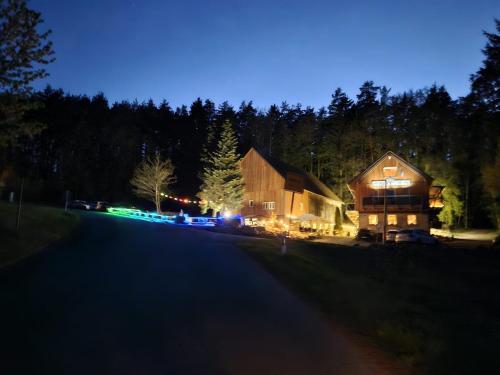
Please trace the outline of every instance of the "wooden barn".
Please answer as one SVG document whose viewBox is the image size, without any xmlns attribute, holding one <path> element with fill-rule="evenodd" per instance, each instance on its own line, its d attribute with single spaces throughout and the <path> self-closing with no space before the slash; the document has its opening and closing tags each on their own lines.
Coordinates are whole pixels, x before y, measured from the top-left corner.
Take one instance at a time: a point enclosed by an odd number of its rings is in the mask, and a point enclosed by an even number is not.
<svg viewBox="0 0 500 375">
<path fill-rule="evenodd" d="M 377 233 L 383 233 L 384 227 L 388 230 L 393 229 L 402 229 L 411 228 L 429 230 L 429 213 L 430 207 L 437 207 L 440 196 L 436 196 L 436 191 L 441 192 L 442 187 L 432 186 L 433 178 L 391 151 L 389 151 L 361 173 L 349 181 L 348 186 L 354 198 L 354 208 L 360 229 L 368 229 Z"/>
<path fill-rule="evenodd" d="M 242 158 L 241 164 L 245 183 L 244 205 L 240 212 L 247 222 L 253 222 L 257 225 L 271 221 L 286 225 L 290 223 L 291 229 L 316 231 L 326 234 L 333 234 L 334 229 L 342 225 L 343 202 L 324 184 L 313 176 L 299 169 L 272 158 L 263 155 L 253 148 Z"/>
</svg>

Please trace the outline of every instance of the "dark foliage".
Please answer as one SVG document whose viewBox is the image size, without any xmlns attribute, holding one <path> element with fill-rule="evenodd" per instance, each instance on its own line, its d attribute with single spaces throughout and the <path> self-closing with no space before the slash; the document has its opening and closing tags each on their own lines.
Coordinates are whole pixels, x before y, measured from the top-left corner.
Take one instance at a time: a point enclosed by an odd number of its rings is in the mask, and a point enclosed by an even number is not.
<svg viewBox="0 0 500 375">
<path fill-rule="evenodd" d="M 43 107 L 29 111 L 28 120 L 45 123 L 47 127 L 41 134 L 23 139 L 21 143 L 4 151 L 5 155 L 0 162 L 0 172 L 8 167 L 29 177 L 39 196 L 46 200 L 58 200 L 65 189 L 72 191 L 74 198 L 125 201 L 133 199 L 129 182 L 136 165 L 149 156 L 159 153 L 162 157 L 171 159 L 176 169 L 177 184 L 171 188 L 177 194 L 194 197 L 199 190 L 201 173 L 220 136 L 223 123 L 227 120 L 232 124 L 239 141 L 239 153 L 243 154 L 252 146 L 264 152 L 316 175 L 348 203 L 352 200 L 345 183 L 387 150 L 394 151 L 434 176 L 437 182 L 449 187 L 447 195 L 449 211 L 441 216 L 450 224 L 469 226 L 487 226 L 496 224 L 491 202 L 497 199 L 495 178 L 490 178 L 486 189 L 483 174 L 491 170 L 497 157 L 498 140 L 500 136 L 498 112 L 498 80 L 499 52 L 498 35 L 486 33 L 487 43 L 483 65 L 473 77 L 471 94 L 453 101 L 444 87 L 434 85 L 429 88 L 392 95 L 389 89 L 369 81 L 363 83 L 355 100 L 348 97 L 340 88 L 335 91 L 327 108 L 316 109 L 285 103 L 259 111 L 251 102 L 243 102 L 237 110 L 226 102 L 217 107 L 209 100 L 197 99 L 188 107 L 171 108 L 166 101 L 157 106 L 153 103 L 122 102 L 110 105 L 101 93 L 93 98 L 71 95 L 50 88 L 31 95 L 31 101 L 43 103 Z"/>
</svg>

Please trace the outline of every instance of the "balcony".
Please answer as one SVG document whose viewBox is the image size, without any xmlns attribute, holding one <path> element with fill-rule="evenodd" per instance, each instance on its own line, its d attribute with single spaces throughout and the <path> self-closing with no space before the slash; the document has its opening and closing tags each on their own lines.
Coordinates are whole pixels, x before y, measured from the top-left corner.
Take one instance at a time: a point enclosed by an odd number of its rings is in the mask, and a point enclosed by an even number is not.
<svg viewBox="0 0 500 375">
<path fill-rule="evenodd" d="M 391 195 L 386 197 L 387 201 L 387 210 L 392 212 L 395 211 L 419 211 L 428 208 L 428 198 L 421 195 Z M 383 211 L 384 207 L 384 196 L 370 196 L 362 198 L 362 210 L 367 211 Z"/>
</svg>

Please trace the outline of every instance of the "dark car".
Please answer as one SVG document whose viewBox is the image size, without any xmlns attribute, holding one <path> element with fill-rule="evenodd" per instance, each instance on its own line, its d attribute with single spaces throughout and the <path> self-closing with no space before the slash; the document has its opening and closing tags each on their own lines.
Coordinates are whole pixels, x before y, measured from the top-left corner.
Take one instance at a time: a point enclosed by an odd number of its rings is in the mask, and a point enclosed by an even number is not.
<svg viewBox="0 0 500 375">
<path fill-rule="evenodd" d="M 357 240 L 372 241 L 374 241 L 375 237 L 374 233 L 371 231 L 367 229 L 359 229 L 359 230 L 356 237 Z"/>
<path fill-rule="evenodd" d="M 86 210 L 90 209 L 90 205 L 86 202 L 82 200 L 75 200 L 70 203 L 69 207 L 73 209 L 82 209 Z"/>
<path fill-rule="evenodd" d="M 99 211 L 106 212 L 108 207 L 112 206 L 111 205 L 110 203 L 103 201 L 98 201 L 96 206 L 96 210 Z"/>
<path fill-rule="evenodd" d="M 423 230 L 419 229 L 406 229 L 398 232 L 395 237 L 395 243 L 417 243 L 433 245 L 439 244 L 437 238 L 431 235 L 427 232 Z"/>
<path fill-rule="evenodd" d="M 399 231 L 398 229 L 390 229 L 389 231 L 388 229 L 386 236 L 386 240 L 384 240 L 388 243 L 392 243 L 396 241 L 395 240 L 396 236 Z"/>
<path fill-rule="evenodd" d="M 112 206 L 107 202 L 103 201 L 95 201 L 93 202 L 88 203 L 89 207 L 89 210 L 106 212 L 108 207 Z"/>
</svg>

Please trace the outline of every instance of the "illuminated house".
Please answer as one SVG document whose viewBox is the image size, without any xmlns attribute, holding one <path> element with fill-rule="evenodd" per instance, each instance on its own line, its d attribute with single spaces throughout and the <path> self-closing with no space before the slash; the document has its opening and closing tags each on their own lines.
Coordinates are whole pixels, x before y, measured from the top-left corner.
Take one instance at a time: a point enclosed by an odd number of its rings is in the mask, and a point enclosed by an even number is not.
<svg viewBox="0 0 500 375">
<path fill-rule="evenodd" d="M 325 185 L 315 177 L 299 169 L 272 158 L 264 156 L 252 147 L 241 161 L 243 175 L 245 183 L 244 205 L 240 212 L 247 220 L 288 223 L 290 219 L 292 230 L 306 227 L 311 230 L 317 230 L 327 234 L 333 233 L 333 227 L 342 225 L 342 208 L 343 202 Z"/>
<path fill-rule="evenodd" d="M 413 228 L 429 230 L 429 207 L 438 207 L 438 200 L 442 187 L 432 186 L 433 178 L 409 163 L 394 153 L 389 151 L 380 158 L 368 168 L 348 182 L 348 186 L 354 198 L 354 208 L 358 215 L 359 228 L 368 229 L 377 233 L 383 233 L 384 223 L 384 206 L 386 214 L 386 230 L 393 229 Z"/>
</svg>

